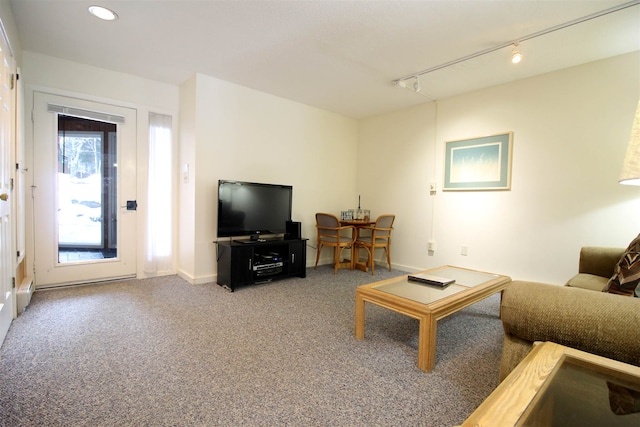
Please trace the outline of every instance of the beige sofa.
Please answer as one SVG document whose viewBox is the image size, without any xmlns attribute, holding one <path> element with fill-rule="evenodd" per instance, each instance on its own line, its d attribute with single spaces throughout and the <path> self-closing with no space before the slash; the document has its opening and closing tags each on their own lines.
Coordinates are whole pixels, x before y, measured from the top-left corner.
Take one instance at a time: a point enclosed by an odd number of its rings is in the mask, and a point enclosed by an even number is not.
<svg viewBox="0 0 640 427">
<path fill-rule="evenodd" d="M 615 267 L 625 250 L 624 248 L 592 247 L 583 247 L 580 252 L 578 273 L 566 283 L 566 286 L 586 289 L 598 291 L 602 291 L 613 274 Z"/>
<path fill-rule="evenodd" d="M 501 316 L 505 333 L 500 373 L 500 380 L 504 379 L 530 351 L 534 341 L 550 341 L 631 364 L 640 366 L 640 299 L 601 292 L 612 275 L 624 249 L 610 248 L 586 247 L 581 249 L 578 274 L 567 282 L 566 287 L 533 282 L 513 281 L 503 293 L 501 304 Z"/>
</svg>

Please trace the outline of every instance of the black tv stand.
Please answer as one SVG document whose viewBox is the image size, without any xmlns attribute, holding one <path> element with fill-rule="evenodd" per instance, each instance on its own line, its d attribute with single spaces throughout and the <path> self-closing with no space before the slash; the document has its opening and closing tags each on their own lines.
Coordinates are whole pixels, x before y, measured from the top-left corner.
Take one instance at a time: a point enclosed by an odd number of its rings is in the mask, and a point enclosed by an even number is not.
<svg viewBox="0 0 640 427">
<path fill-rule="evenodd" d="M 240 239 L 227 242 L 217 242 L 217 283 L 232 292 L 237 286 L 277 280 L 295 276 L 305 278 L 306 274 L 306 249 L 307 239 L 292 239 L 272 238 L 259 241 L 247 239 Z"/>
</svg>

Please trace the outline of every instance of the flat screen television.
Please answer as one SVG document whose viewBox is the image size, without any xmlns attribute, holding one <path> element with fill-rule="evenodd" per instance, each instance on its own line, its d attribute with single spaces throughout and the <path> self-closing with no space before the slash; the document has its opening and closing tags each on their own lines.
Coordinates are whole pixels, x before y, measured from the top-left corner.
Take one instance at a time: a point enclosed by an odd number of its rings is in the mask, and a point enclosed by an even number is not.
<svg viewBox="0 0 640 427">
<path fill-rule="evenodd" d="M 224 180 L 218 180 L 218 212 L 217 233 L 218 237 L 258 236 L 262 234 L 278 234 L 286 232 L 286 223 L 291 220 L 293 186 Z"/>
</svg>

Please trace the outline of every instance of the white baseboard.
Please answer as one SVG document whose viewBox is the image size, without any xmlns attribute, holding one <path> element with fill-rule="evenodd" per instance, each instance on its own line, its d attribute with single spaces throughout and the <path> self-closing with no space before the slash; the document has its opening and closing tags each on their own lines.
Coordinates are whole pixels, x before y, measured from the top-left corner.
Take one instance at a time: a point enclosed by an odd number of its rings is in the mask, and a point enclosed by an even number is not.
<svg viewBox="0 0 640 427">
<path fill-rule="evenodd" d="M 210 283 L 217 283 L 217 275 L 215 275 L 196 277 L 192 276 L 186 273 L 182 270 L 178 270 L 177 275 L 191 284 L 198 285 Z"/>
</svg>

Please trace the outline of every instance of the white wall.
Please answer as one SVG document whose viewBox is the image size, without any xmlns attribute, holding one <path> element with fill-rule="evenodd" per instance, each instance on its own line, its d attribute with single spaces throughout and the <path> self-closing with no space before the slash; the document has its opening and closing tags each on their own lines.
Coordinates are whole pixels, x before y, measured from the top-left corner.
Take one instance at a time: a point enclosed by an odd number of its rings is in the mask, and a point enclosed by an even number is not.
<svg viewBox="0 0 640 427">
<path fill-rule="evenodd" d="M 195 76 L 179 88 L 169 85 L 25 51 L 23 76 L 26 87 L 26 111 L 30 111 L 33 91 L 39 90 L 135 108 L 138 112 L 138 188 L 138 198 L 143 199 L 146 190 L 147 120 L 149 111 L 172 114 L 177 123 L 177 110 L 181 116 L 178 176 L 178 201 L 176 211 L 178 217 L 177 270 L 181 275 L 195 283 L 215 281 L 216 267 L 215 261 L 216 193 L 218 179 L 233 179 L 294 185 L 293 219 L 303 223 L 303 236 L 311 238 L 308 249 L 308 261 L 315 261 L 315 211 L 337 212 L 341 209 L 355 206 L 357 121 L 345 117 L 201 75 Z M 139 243 L 138 277 L 146 277 L 142 270 L 144 227 L 144 207 L 140 205 L 138 239 Z M 33 157 L 31 128 L 27 126 L 27 167 Z M 190 179 L 186 184 L 182 178 L 182 166 L 189 163 Z M 29 226 L 27 233 L 27 242 L 33 242 L 33 233 Z M 329 262 L 329 254 L 325 251 L 322 262 Z"/>
<path fill-rule="evenodd" d="M 309 237 L 308 266 L 315 260 L 314 213 L 320 211 L 334 212 L 355 207 L 360 193 L 363 208 L 371 209 L 374 216 L 391 212 L 397 215 L 391 258 L 398 268 L 408 270 L 451 264 L 508 274 L 515 278 L 561 283 L 576 271 L 579 248 L 584 245 L 625 246 L 639 231 L 640 194 L 636 188 L 616 184 L 639 93 L 640 56 L 636 53 L 589 64 L 384 115 L 358 121 L 199 74 L 180 88 L 24 51 L 23 74 L 26 89 L 26 111 L 30 111 L 32 90 L 43 89 L 62 94 L 75 94 L 97 101 L 109 101 L 139 110 L 139 140 L 146 141 L 146 113 L 150 110 L 181 115 L 180 167 L 188 161 L 192 178 L 185 184 L 180 178 L 179 272 L 197 283 L 215 280 L 216 180 L 233 179 L 294 185 L 294 220 L 303 221 L 303 237 Z M 507 132 L 514 131 L 513 174 L 512 191 L 492 192 L 438 192 L 432 197 L 427 188 L 432 180 L 442 184 L 443 141 Z M 427 240 L 435 238 L 438 250 L 432 254 L 427 253 Z M 147 152 L 139 152 L 139 162 L 143 170 Z M 462 244 L 469 246 L 469 256 L 459 255 Z M 26 136 L 28 147 L 31 129 L 27 125 Z M 327 253 L 322 262 L 330 262 Z"/>
<path fill-rule="evenodd" d="M 174 126 L 178 122 L 179 94 L 178 87 L 125 74 L 50 57 L 23 50 L 22 78 L 25 86 L 25 116 L 29 118 L 33 105 L 33 92 L 36 90 L 59 95 L 74 96 L 84 99 L 132 108 L 137 111 L 137 196 L 139 200 L 144 200 L 146 192 L 146 179 L 148 148 L 148 118 L 149 112 L 172 114 Z M 145 210 L 144 203 L 140 203 L 137 214 L 138 234 L 137 268 L 139 277 L 146 277 L 143 271 Z M 27 193 L 26 207 L 27 211 L 27 263 L 33 263 L 33 251 L 32 208 L 31 199 Z M 32 127 L 28 121 L 25 128 L 26 158 L 29 171 L 26 178 L 29 186 L 32 181 L 33 143 Z"/>
<path fill-rule="evenodd" d="M 178 263 L 178 273 L 189 280 L 195 276 L 195 240 L 196 228 L 194 211 L 195 207 L 196 168 L 196 119 L 197 115 L 196 108 L 196 76 L 192 77 L 180 87 L 180 140 L 178 164 L 182 175 L 184 174 L 183 168 L 188 164 L 189 171 L 187 180 L 182 176 L 178 181 L 178 251 L 177 255 Z"/>
<path fill-rule="evenodd" d="M 188 120 L 195 114 L 195 124 L 180 123 L 185 134 L 187 126 L 195 127 L 195 132 L 187 142 L 184 138 L 180 143 L 190 145 L 182 148 L 183 156 L 179 164 L 189 162 L 193 181 L 188 184 L 181 183 L 181 188 L 194 193 L 193 199 L 180 201 L 186 203 L 181 208 L 180 227 L 188 231 L 193 220 L 195 233 L 180 233 L 185 252 L 181 257 L 194 257 L 181 260 L 181 273 L 189 280 L 198 283 L 216 280 L 215 248 L 217 217 L 217 184 L 219 179 L 227 179 L 292 185 L 294 189 L 292 220 L 302 222 L 302 237 L 311 238 L 307 253 L 308 265 L 315 261 L 315 213 L 321 211 L 336 212 L 356 205 L 357 122 L 352 119 L 203 75 L 198 75 L 182 87 L 182 108 L 189 110 Z M 323 262 L 327 262 L 331 255 L 325 250 Z"/>
<path fill-rule="evenodd" d="M 391 260 L 400 268 L 411 270 L 449 264 L 507 274 L 518 279 L 537 280 L 560 284 L 576 273 L 579 247 L 589 245 L 625 247 L 640 231 L 640 190 L 617 183 L 640 90 L 640 56 L 637 52 L 463 95 L 386 115 L 364 119 L 360 123 L 358 186 L 373 214 L 392 212 L 397 215 Z M 512 186 L 511 191 L 442 192 L 444 142 L 494 134 L 514 131 Z M 427 253 L 427 240 L 434 238 L 438 249 L 432 254 Z M 429 194 L 428 184 L 437 180 L 439 191 L 433 196 Z M 468 256 L 461 256 L 461 245 L 468 245 Z"/>
<path fill-rule="evenodd" d="M 392 263 L 398 268 L 407 270 L 409 266 L 425 268 L 427 241 L 431 233 L 434 199 L 429 196 L 429 183 L 435 180 L 435 133 L 436 129 L 435 104 L 429 103 L 420 106 L 360 121 L 358 151 L 358 191 L 361 195 L 362 207 L 371 210 L 371 217 L 375 218 L 382 214 L 396 214 L 394 229 L 392 234 L 391 257 Z M 383 259 L 382 250 L 375 259 Z"/>
</svg>

